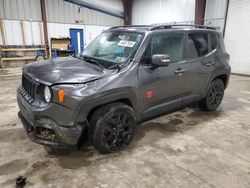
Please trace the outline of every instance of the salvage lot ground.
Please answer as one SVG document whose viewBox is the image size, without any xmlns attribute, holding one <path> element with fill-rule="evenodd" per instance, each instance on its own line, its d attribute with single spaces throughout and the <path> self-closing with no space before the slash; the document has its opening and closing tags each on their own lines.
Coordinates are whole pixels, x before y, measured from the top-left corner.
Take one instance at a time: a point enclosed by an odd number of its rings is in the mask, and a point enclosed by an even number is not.
<svg viewBox="0 0 250 188">
<path fill-rule="evenodd" d="M 28 181 L 25 187 L 144 187 L 250 187 L 250 78 L 236 76 L 232 76 L 229 87 L 226 92 L 222 106 L 215 112 L 204 112 L 196 107 L 186 108 L 180 111 L 154 119 L 139 125 L 132 143 L 128 149 L 122 152 L 108 155 L 101 155 L 96 152 L 93 147 L 86 145 L 80 150 L 69 154 L 63 153 L 48 153 L 43 146 L 30 142 L 17 116 L 18 110 L 15 93 L 20 79 L 0 80 L 0 187 L 14 187 L 16 175 L 23 175 L 27 177 Z"/>
</svg>

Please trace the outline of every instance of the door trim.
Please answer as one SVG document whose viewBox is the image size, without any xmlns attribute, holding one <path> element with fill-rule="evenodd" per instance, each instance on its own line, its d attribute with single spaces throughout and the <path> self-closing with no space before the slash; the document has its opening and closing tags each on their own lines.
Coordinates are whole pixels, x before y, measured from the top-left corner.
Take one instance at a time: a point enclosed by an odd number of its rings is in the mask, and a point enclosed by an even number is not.
<svg viewBox="0 0 250 188">
<path fill-rule="evenodd" d="M 152 118 L 159 116 L 163 114 L 165 114 L 174 110 L 182 107 L 182 97 L 179 97 L 179 98 L 168 101 L 167 102 L 156 105 L 153 106 L 149 108 L 143 112 L 142 113 L 142 120 L 144 121 L 149 119 Z"/>
</svg>

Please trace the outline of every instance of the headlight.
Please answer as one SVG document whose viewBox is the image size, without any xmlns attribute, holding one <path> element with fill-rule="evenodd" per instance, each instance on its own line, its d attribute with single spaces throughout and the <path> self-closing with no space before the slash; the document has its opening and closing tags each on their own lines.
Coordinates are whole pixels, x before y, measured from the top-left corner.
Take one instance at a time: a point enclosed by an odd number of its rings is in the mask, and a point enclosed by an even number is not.
<svg viewBox="0 0 250 188">
<path fill-rule="evenodd" d="M 46 102 L 49 103 L 51 100 L 51 91 L 49 87 L 47 86 L 45 86 L 44 89 L 44 97 Z"/>
</svg>

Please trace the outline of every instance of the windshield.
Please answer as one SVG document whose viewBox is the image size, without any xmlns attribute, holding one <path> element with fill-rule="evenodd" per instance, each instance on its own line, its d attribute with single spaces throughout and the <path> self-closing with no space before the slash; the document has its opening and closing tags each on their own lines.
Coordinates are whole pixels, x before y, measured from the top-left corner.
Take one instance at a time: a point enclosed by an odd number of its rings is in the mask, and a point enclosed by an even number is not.
<svg viewBox="0 0 250 188">
<path fill-rule="evenodd" d="M 143 34 L 142 33 L 123 31 L 106 31 L 98 36 L 98 37 L 91 42 L 84 51 L 82 55 L 88 57 L 100 60 L 104 60 L 104 63 L 108 61 L 113 63 L 120 64 L 124 62 L 132 56 L 134 55 L 140 43 L 141 43 Z"/>
</svg>

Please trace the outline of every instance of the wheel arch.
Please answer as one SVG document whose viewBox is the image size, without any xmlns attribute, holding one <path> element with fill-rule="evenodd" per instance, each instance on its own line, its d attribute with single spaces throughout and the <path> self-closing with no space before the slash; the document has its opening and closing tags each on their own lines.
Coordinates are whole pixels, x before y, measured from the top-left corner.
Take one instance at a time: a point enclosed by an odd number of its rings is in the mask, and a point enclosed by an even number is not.
<svg viewBox="0 0 250 188">
<path fill-rule="evenodd" d="M 86 117 L 88 121 L 90 120 L 94 112 L 99 108 L 108 104 L 120 102 L 125 104 L 129 106 L 134 109 L 131 101 L 129 98 L 123 98 L 119 99 L 116 99 L 118 100 L 108 102 L 103 104 L 101 104 L 92 108 L 88 113 Z"/>
<path fill-rule="evenodd" d="M 229 79 L 229 75 L 227 74 L 222 74 L 215 76 L 211 81 L 211 82 L 215 80 L 215 79 L 219 79 L 223 81 L 225 89 L 226 89 L 226 88 L 228 84 Z"/>
<path fill-rule="evenodd" d="M 134 110 L 135 114 L 137 120 L 140 119 L 140 114 L 137 107 L 137 100 L 136 96 L 133 92 L 127 91 L 129 92 L 122 92 L 114 93 L 100 97 L 90 100 L 87 102 L 82 104 L 77 117 L 77 122 L 82 122 L 90 120 L 91 117 L 95 111 L 96 110 L 102 106 L 112 103 L 117 102 L 121 102 L 129 106 Z"/>
<path fill-rule="evenodd" d="M 211 83 L 216 79 L 221 79 L 223 81 L 225 89 L 227 88 L 229 81 L 230 76 L 230 72 L 226 71 L 220 71 L 218 72 L 214 74 L 212 74 L 214 75 L 210 77 L 208 84 L 205 91 L 202 96 L 202 98 L 205 97 L 206 94 L 209 88 Z"/>
</svg>

